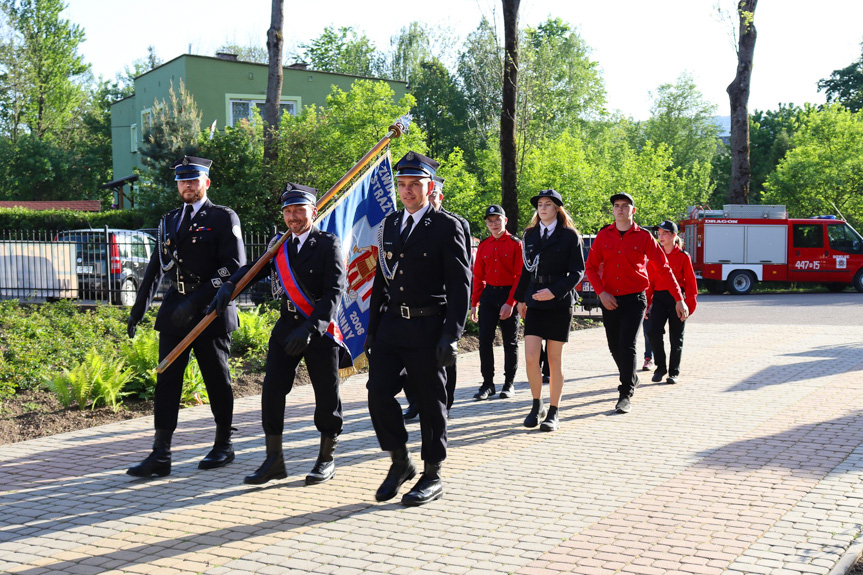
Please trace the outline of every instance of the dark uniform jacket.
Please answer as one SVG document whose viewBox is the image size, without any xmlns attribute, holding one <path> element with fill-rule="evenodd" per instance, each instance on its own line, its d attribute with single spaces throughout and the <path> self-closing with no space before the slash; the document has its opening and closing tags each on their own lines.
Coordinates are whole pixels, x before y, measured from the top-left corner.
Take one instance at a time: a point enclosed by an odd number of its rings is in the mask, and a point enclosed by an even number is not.
<svg viewBox="0 0 863 575">
<path fill-rule="evenodd" d="M 326 332 L 331 320 L 335 319 L 341 296 L 345 288 L 345 265 L 338 237 L 313 226 L 310 231 L 298 254 L 290 260 L 295 277 L 307 296 L 315 301 L 313 310 L 309 318 L 304 318 L 302 314 L 289 309 L 287 296 L 281 292 L 281 316 L 273 331 L 273 336 L 284 340 L 294 328 L 304 325 L 316 336 L 321 336 Z M 255 282 L 276 273 L 275 257 L 251 282 Z M 230 279 L 235 285 L 254 264 L 249 264 L 239 269 Z M 280 285 L 276 274 L 276 285 Z"/>
<path fill-rule="evenodd" d="M 546 243 L 542 245 L 539 225 L 527 231 L 523 239 L 524 253 L 524 265 L 514 297 L 517 302 L 525 302 L 528 307 L 540 309 L 561 309 L 571 307 L 576 303 L 575 288 L 584 275 L 585 265 L 581 238 L 574 229 L 563 226 L 559 221 Z M 555 295 L 555 299 L 544 301 L 533 300 L 532 295 L 543 289 L 549 289 Z M 529 271 L 528 266 L 533 264 L 538 254 L 540 259 L 535 270 Z"/>
<path fill-rule="evenodd" d="M 223 282 L 235 272 L 246 260 L 239 219 L 233 210 L 223 206 L 215 205 L 207 198 L 191 221 L 191 229 L 179 240 L 177 228 L 183 212 L 182 207 L 168 212 L 161 220 L 157 249 L 152 256 L 138 290 L 136 302 L 131 311 L 130 316 L 140 322 L 158 290 L 163 274 L 172 279 L 172 286 L 165 295 L 154 326 L 156 330 L 190 331 L 204 316 L 206 308 Z M 238 328 L 239 322 L 235 305 L 233 301 L 225 313 L 215 318 L 202 335 L 213 336 L 232 332 Z M 172 317 L 175 310 L 184 301 L 191 302 L 195 311 L 193 319 L 184 325 L 175 325 Z M 163 272 L 169 264 L 174 266 Z M 186 293 L 180 293 L 180 286 Z"/>
<path fill-rule="evenodd" d="M 416 223 L 404 247 L 400 239 L 403 210 L 388 215 L 383 222 L 382 239 L 370 304 L 369 333 L 378 341 L 384 341 L 399 347 L 435 347 L 443 334 L 454 340 L 460 337 L 464 328 L 469 300 L 469 255 L 462 225 L 453 217 L 429 206 L 422 219 Z M 402 307 L 415 308 L 441 307 L 440 315 L 406 318 L 400 317 Z M 381 263 L 382 258 L 391 271 L 395 268 L 394 277 L 387 283 Z"/>
</svg>

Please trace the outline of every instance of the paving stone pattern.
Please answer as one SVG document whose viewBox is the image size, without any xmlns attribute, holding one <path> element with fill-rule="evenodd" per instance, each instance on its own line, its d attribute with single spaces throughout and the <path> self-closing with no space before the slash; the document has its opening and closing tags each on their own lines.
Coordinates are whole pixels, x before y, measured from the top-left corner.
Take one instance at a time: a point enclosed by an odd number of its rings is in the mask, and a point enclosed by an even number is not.
<svg viewBox="0 0 863 575">
<path fill-rule="evenodd" d="M 861 532 L 863 521 L 863 329 L 857 327 L 695 324 L 687 332 L 680 385 L 653 384 L 643 375 L 629 415 L 613 414 L 617 381 L 601 328 L 574 332 L 564 352 L 565 387 L 559 432 L 545 433 L 521 427 L 531 402 L 522 365 L 516 399 L 476 402 L 471 398 L 479 383 L 479 361 L 476 352 L 459 357 L 459 387 L 449 428 L 450 454 L 444 465 L 444 498 L 420 509 L 373 501 L 390 462 L 377 446 L 366 406 L 365 375 L 344 382 L 345 431 L 337 448 L 337 476 L 326 484 L 306 487 L 303 480 L 316 458 L 319 437 L 312 422 L 313 399 L 311 386 L 296 388 L 287 399 L 285 449 L 289 478 L 259 487 L 242 485 L 242 479 L 264 460 L 258 396 L 236 401 L 237 460 L 225 469 L 197 471 L 197 462 L 209 449 L 214 427 L 207 406 L 183 410 L 174 440 L 174 471 L 166 478 L 134 481 L 124 470 L 145 456 L 153 442 L 150 417 L 0 447 L 0 572 L 27 574 L 145 573 L 149 574 L 410 573 L 751 574 L 790 575 L 829 573 Z M 409 424 L 412 451 L 418 461 L 419 424 Z"/>
</svg>

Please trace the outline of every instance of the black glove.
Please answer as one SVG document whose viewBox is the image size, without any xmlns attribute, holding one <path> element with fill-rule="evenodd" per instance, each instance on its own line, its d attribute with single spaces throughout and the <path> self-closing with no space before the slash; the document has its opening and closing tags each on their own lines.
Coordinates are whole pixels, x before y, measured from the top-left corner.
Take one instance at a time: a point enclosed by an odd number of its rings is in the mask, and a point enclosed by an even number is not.
<svg viewBox="0 0 863 575">
<path fill-rule="evenodd" d="M 135 338 L 138 321 L 134 318 L 130 316 L 127 321 L 127 330 L 128 336 L 130 339 Z"/>
<path fill-rule="evenodd" d="M 288 336 L 285 343 L 284 348 L 285 353 L 290 356 L 299 356 L 305 351 L 309 344 L 312 336 L 312 334 L 306 326 L 301 326 L 294 329 Z"/>
<path fill-rule="evenodd" d="M 186 327 L 191 322 L 195 315 L 196 311 L 195 307 L 189 299 L 185 299 L 181 301 L 172 314 L 171 320 L 174 325 L 178 327 Z"/>
<path fill-rule="evenodd" d="M 436 359 L 438 367 L 449 367 L 455 363 L 457 355 L 457 339 L 444 335 L 437 344 L 436 353 Z"/>
<path fill-rule="evenodd" d="M 216 311 L 217 315 L 220 316 L 224 314 L 232 299 L 233 292 L 235 288 L 234 284 L 230 282 L 223 282 L 213 300 L 209 305 L 205 313 L 206 314 Z"/>
<path fill-rule="evenodd" d="M 374 336 L 370 333 L 368 333 L 364 343 L 363 347 L 367 360 L 370 356 L 374 340 Z"/>
</svg>

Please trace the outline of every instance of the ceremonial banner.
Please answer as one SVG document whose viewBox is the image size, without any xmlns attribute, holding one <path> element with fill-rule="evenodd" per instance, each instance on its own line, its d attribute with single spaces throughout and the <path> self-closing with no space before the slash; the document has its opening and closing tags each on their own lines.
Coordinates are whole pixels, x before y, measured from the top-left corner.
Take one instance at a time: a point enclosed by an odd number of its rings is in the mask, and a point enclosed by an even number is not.
<svg viewBox="0 0 863 575">
<path fill-rule="evenodd" d="M 389 150 L 373 164 L 355 184 L 321 215 L 315 223 L 319 228 L 337 235 L 341 242 L 347 275 L 347 288 L 342 298 L 337 317 L 338 326 L 356 367 L 361 356 L 365 362 L 363 346 L 368 325 L 370 297 L 375 273 L 378 250 L 376 240 L 378 227 L 386 216 L 395 210 L 395 193 Z"/>
</svg>

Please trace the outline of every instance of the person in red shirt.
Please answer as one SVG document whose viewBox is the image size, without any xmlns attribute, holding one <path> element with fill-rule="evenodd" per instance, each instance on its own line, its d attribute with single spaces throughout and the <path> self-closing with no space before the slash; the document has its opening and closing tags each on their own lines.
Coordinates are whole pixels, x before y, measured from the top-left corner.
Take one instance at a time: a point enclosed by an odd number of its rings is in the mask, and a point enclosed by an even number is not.
<svg viewBox="0 0 863 575">
<path fill-rule="evenodd" d="M 493 342 L 496 328 L 500 324 L 504 350 L 504 384 L 499 397 L 505 399 L 515 396 L 514 379 L 518 364 L 518 316 L 514 311 L 515 304 L 514 293 L 519 281 L 523 264 L 521 242 L 506 230 L 507 219 L 503 208 L 498 205 L 491 205 L 485 211 L 485 222 L 491 235 L 479 244 L 474 265 L 470 315 L 471 322 L 479 322 L 479 350 L 483 382 L 474 396 L 475 400 L 485 400 L 495 395 Z"/>
<path fill-rule="evenodd" d="M 678 381 L 680 364 L 682 352 L 685 323 L 675 312 L 676 303 L 671 292 L 667 290 L 655 291 L 652 285 L 648 292 L 650 327 L 648 333 L 656 367 L 652 379 L 656 383 L 661 382 L 664 376 L 668 374 L 667 383 L 675 385 Z M 690 315 L 695 311 L 697 304 L 697 287 L 696 278 L 690 257 L 682 248 L 682 241 L 677 234 L 678 228 L 674 222 L 667 220 L 658 225 L 658 240 L 666 256 L 669 265 L 684 295 L 684 300 Z M 669 330 L 670 353 L 667 367 L 663 337 L 667 321 Z"/>
<path fill-rule="evenodd" d="M 633 198 L 626 192 L 610 196 L 615 222 L 601 229 L 591 247 L 585 269 L 587 278 L 599 296 L 602 306 L 603 321 L 610 350 L 619 370 L 619 399 L 614 409 L 619 413 L 628 413 L 631 409 L 631 398 L 638 383 L 636 367 L 636 338 L 647 307 L 646 291 L 651 285 L 649 278 L 654 278 L 655 289 L 669 291 L 675 301 L 675 312 L 682 322 L 688 315 L 688 309 L 664 253 L 650 233 L 634 223 L 633 218 L 636 211 Z"/>
</svg>

